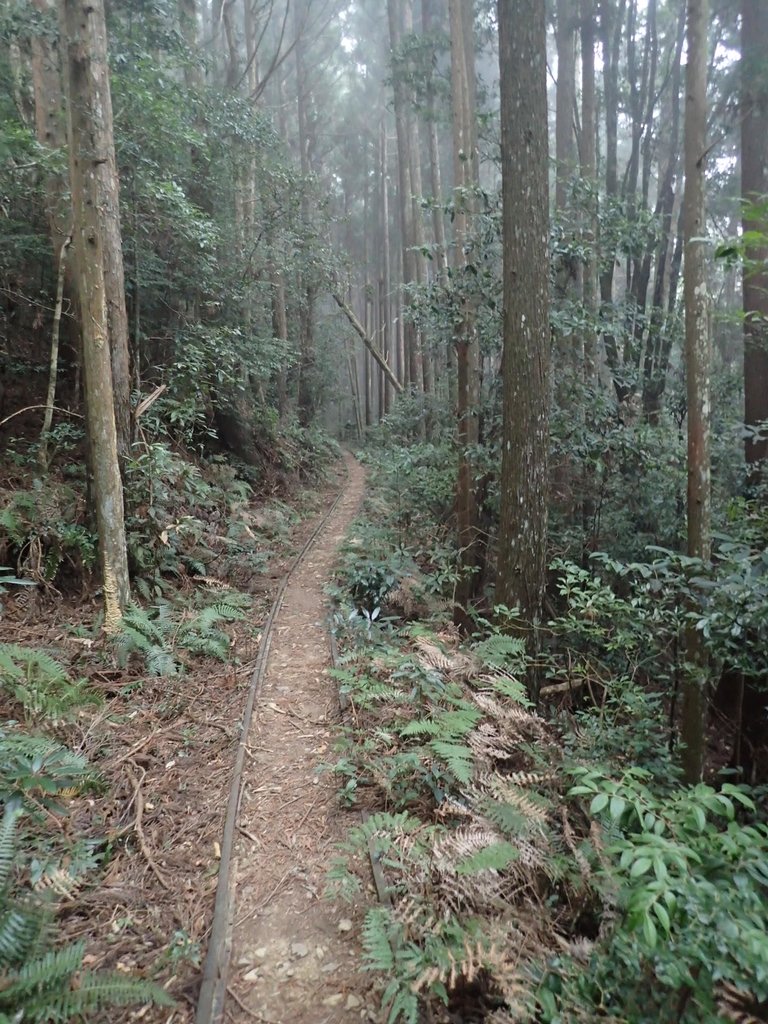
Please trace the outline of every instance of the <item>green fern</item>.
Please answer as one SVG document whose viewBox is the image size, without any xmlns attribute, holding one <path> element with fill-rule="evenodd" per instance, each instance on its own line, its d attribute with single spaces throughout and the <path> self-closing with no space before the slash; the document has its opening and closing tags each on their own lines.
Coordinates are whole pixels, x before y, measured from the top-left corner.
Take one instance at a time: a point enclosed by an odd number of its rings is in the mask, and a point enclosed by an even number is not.
<svg viewBox="0 0 768 1024">
<path fill-rule="evenodd" d="M 14 841 L 18 817 L 20 813 L 20 807 L 17 805 L 6 808 L 3 818 L 0 824 L 0 892 L 4 891 L 8 883 L 15 858 L 15 846 Z"/>
<path fill-rule="evenodd" d="M 498 633 L 494 633 L 474 646 L 473 653 L 487 666 L 500 669 L 512 667 L 516 668 L 524 666 L 526 653 L 525 640 L 522 638 Z"/>
<path fill-rule="evenodd" d="M 25 541 L 27 533 L 24 523 L 18 512 L 17 507 L 7 505 L 0 510 L 0 528 L 7 536 L 10 541 L 16 546 L 21 545 Z"/>
<path fill-rule="evenodd" d="M 185 651 L 194 656 L 211 657 L 224 661 L 229 657 L 230 643 L 228 635 L 216 626 L 222 622 L 241 621 L 245 616 L 243 606 L 251 602 L 247 597 L 233 593 L 205 607 L 188 619 L 180 618 L 179 611 L 163 601 L 148 609 L 133 605 L 126 611 L 114 641 L 119 663 L 125 666 L 132 655 L 142 659 L 148 673 L 157 676 L 177 675 L 184 668 L 179 651 Z"/>
<path fill-rule="evenodd" d="M 511 863 L 519 858 L 519 851 L 513 844 L 505 840 L 489 844 L 484 848 L 475 852 L 461 860 L 456 866 L 456 870 L 459 875 L 468 875 L 488 870 L 503 871 Z"/>
<path fill-rule="evenodd" d="M 351 830 L 349 834 L 350 841 L 357 846 L 376 836 L 389 835 L 399 836 L 410 835 L 424 828 L 422 821 L 406 811 L 396 813 L 380 812 L 369 815 L 365 821 Z"/>
<path fill-rule="evenodd" d="M 89 687 L 86 680 L 72 680 L 54 658 L 41 650 L 0 643 L 0 683 L 24 709 L 28 718 L 35 721 L 46 719 L 56 721 L 69 719 L 84 706 L 98 704 L 101 696 Z"/>
<path fill-rule="evenodd" d="M 390 941 L 390 933 L 392 929 L 392 919 L 390 913 L 384 908 L 371 908 L 366 916 L 362 931 L 362 939 L 364 966 L 366 970 L 390 973 L 395 969 L 395 958 Z"/>
<path fill-rule="evenodd" d="M 447 711 L 437 712 L 429 719 L 416 719 L 406 724 L 401 731 L 402 736 L 429 736 L 436 739 L 453 740 L 469 734 L 482 717 L 481 713 L 466 704 L 461 707 Z"/>
<path fill-rule="evenodd" d="M 125 612 L 121 620 L 119 629 L 113 639 L 119 664 L 125 668 L 133 655 L 143 660 L 149 674 L 159 676 L 170 676 L 178 673 L 178 665 L 171 649 L 171 630 L 168 621 L 160 616 L 152 618 L 147 610 L 132 604 Z"/>
<path fill-rule="evenodd" d="M 525 707 L 533 707 L 533 703 L 529 698 L 525 685 L 521 680 L 503 673 L 498 674 L 491 674 L 483 676 L 483 683 L 498 694 L 508 698 Z"/>
<path fill-rule="evenodd" d="M 55 741 L 45 737 L 29 735 L 17 730 L 0 731 L 0 800 L 11 805 L 28 797 L 33 798 L 36 804 L 52 807 L 56 807 L 56 797 L 66 791 L 81 791 L 95 783 L 95 777 L 86 759 L 74 753 Z"/>
<path fill-rule="evenodd" d="M 18 808 L 7 805 L 0 827 L 0 954 L 0 1021 L 29 1022 L 36 1024 L 47 1022 L 63 1022 L 109 1006 L 152 1002 L 159 1005 L 172 1005 L 172 1001 L 165 991 L 154 984 L 116 974 L 82 972 L 85 944 L 81 942 L 54 949 L 45 948 L 51 931 L 51 908 L 31 890 L 17 891 L 13 874 L 15 855 L 14 841 L 19 814 Z"/>
<path fill-rule="evenodd" d="M 462 784 L 468 784 L 471 780 L 474 768 L 474 758 L 470 748 L 462 744 L 441 740 L 433 740 L 430 744 L 430 748 L 439 759 L 445 763 L 458 782 Z"/>
<path fill-rule="evenodd" d="M 387 1024 L 396 1024 L 400 1022 L 404 1024 L 417 1024 L 420 1019 L 418 998 L 408 987 L 399 987 L 392 1000 L 387 1018 Z M 393 980 L 384 995 L 383 1001 L 386 1006 L 389 1001 L 387 998 L 389 991 L 397 982 Z"/>
</svg>

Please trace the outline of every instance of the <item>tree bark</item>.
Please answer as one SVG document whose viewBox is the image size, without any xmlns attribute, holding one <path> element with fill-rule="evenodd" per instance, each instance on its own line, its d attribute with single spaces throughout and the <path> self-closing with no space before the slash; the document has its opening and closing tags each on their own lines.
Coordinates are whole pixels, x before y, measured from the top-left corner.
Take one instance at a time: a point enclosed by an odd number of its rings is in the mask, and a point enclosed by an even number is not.
<svg viewBox="0 0 768 1024">
<path fill-rule="evenodd" d="M 479 384 L 480 358 L 477 332 L 473 277 L 470 270 L 475 258 L 469 247 L 470 223 L 476 207 L 474 192 L 478 185 L 479 173 L 476 135 L 474 37 L 473 26 L 474 4 L 465 0 L 449 0 L 451 43 L 451 89 L 453 116 L 454 228 L 454 334 L 453 341 L 457 356 L 458 386 L 457 421 L 459 459 L 457 483 L 457 537 L 459 552 L 459 579 L 455 591 L 454 620 L 460 626 L 469 625 L 468 611 L 479 586 L 480 557 L 479 512 L 475 478 L 475 454 L 479 439 Z"/>
<path fill-rule="evenodd" d="M 581 27 L 582 83 L 581 114 L 582 125 L 581 136 L 581 175 L 588 189 L 587 208 L 584 220 L 583 235 L 585 252 L 582 287 L 583 302 L 587 316 L 591 320 L 584 333 L 584 378 L 588 388 L 597 384 L 597 340 L 594 325 L 598 307 L 597 260 L 597 223 L 596 137 L 594 0 L 581 0 L 580 13 Z"/>
<path fill-rule="evenodd" d="M 503 207 L 503 286 L 504 290 L 503 365 L 504 404 L 502 441 L 501 504 L 496 602 L 518 609 L 524 624 L 531 629 L 531 648 L 536 647 L 536 627 L 540 620 L 546 574 L 548 470 L 549 321 L 548 310 L 548 165 L 545 7 L 537 0 L 498 0 L 501 88 L 501 152 Z"/>
<path fill-rule="evenodd" d="M 402 284 L 406 290 L 402 304 L 403 320 L 402 328 L 405 359 L 404 380 L 417 389 L 423 389 L 423 371 L 419 337 L 409 312 L 410 301 L 407 292 L 408 286 L 416 280 L 416 261 L 414 252 L 413 183 L 411 176 L 412 164 L 410 151 L 411 139 L 407 106 L 407 93 L 402 74 L 396 66 L 396 59 L 402 39 L 402 9 L 401 0 L 387 0 L 387 6 L 392 64 L 394 105 L 397 145 L 398 183 L 398 195 L 401 235 Z"/>
<path fill-rule="evenodd" d="M 743 112 L 741 141 L 742 161 L 743 232 L 755 232 L 762 241 L 746 248 L 747 265 L 743 273 L 745 425 L 749 433 L 744 442 L 749 485 L 755 487 L 768 479 L 768 348 L 768 75 L 766 71 L 766 49 L 768 45 L 768 6 L 764 0 L 742 0 L 742 106 Z"/>
<path fill-rule="evenodd" d="M 31 62 L 35 117 L 36 140 L 47 149 L 56 151 L 63 148 L 66 143 L 66 121 L 63 99 L 59 49 L 57 40 L 45 34 L 33 36 L 31 43 Z M 66 198 L 67 186 L 66 175 L 52 172 L 45 176 L 45 211 L 51 237 L 52 250 L 55 258 L 61 253 L 62 247 L 69 234 L 70 222 L 70 212 Z M 33 5 L 42 18 L 55 15 L 55 0 L 33 0 Z"/>
<path fill-rule="evenodd" d="M 708 561 L 711 549 L 710 526 L 711 487 L 710 472 L 710 391 L 711 351 L 704 234 L 706 229 L 704 220 L 707 105 L 706 101 L 708 0 L 688 0 L 685 141 L 684 241 L 685 249 L 684 276 L 686 362 L 688 433 L 688 486 L 687 491 L 688 555 Z M 703 766 L 706 654 L 701 633 L 692 625 L 687 628 L 687 670 L 683 685 L 681 736 L 684 744 L 683 763 L 685 781 L 693 784 L 701 779 Z"/>
<path fill-rule="evenodd" d="M 105 606 L 105 630 L 116 629 L 129 596 L 129 586 L 121 477 L 119 468 L 109 331 L 109 320 L 105 266 L 105 240 L 110 232 L 102 209 L 104 193 L 100 179 L 109 154 L 95 142 L 112 143 L 104 137 L 104 91 L 110 92 L 105 63 L 106 54 L 100 47 L 105 37 L 103 0 L 60 0 L 61 35 L 66 47 L 65 70 L 68 104 L 68 133 L 70 157 L 70 178 L 73 207 L 73 237 L 77 259 L 77 280 L 82 318 L 83 362 L 85 377 L 86 417 L 92 453 L 93 488 Z"/>
</svg>

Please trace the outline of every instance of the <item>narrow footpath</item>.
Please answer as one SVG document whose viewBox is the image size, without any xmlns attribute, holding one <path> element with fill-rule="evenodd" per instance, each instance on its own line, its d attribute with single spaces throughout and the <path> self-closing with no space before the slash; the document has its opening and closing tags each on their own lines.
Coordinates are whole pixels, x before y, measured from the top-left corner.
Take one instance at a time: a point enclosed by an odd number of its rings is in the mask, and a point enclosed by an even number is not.
<svg viewBox="0 0 768 1024">
<path fill-rule="evenodd" d="M 340 544 L 360 506 L 364 488 L 364 472 L 355 459 L 346 456 L 349 476 L 342 498 L 315 543 L 290 580 L 276 623 L 261 692 L 254 712 L 235 850 L 235 888 L 232 953 L 225 1018 L 238 1024 L 253 1020 L 267 1024 L 343 1024 L 376 1020 L 372 999 L 367 998 L 368 979 L 359 972 L 359 933 L 364 909 L 328 901 L 323 895 L 326 872 L 350 823 L 338 806 L 334 780 L 319 767 L 334 760 L 333 743 L 339 729 L 338 685 L 327 673 L 330 662 L 325 589 Z"/>
</svg>

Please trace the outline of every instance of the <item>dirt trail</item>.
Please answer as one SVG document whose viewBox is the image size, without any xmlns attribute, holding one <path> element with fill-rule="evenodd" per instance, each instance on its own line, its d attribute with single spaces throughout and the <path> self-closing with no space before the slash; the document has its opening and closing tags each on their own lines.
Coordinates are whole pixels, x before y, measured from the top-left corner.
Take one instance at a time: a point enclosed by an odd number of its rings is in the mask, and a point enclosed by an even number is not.
<svg viewBox="0 0 768 1024">
<path fill-rule="evenodd" d="M 318 539 L 290 581 L 275 626 L 267 667 L 249 738 L 249 751 L 235 853 L 236 879 L 233 946 L 226 1017 L 238 1023 L 255 1020 L 267 1024 L 343 1024 L 377 1019 L 366 993 L 369 981 L 358 972 L 358 938 L 363 909 L 351 913 L 349 905 L 330 902 L 323 897 L 325 873 L 350 822 L 338 808 L 335 783 L 327 774 L 318 774 L 319 766 L 332 760 L 339 719 L 337 683 L 328 676 L 329 646 L 325 622 L 327 610 L 324 592 L 339 545 L 360 506 L 364 487 L 364 472 L 355 460 L 347 456 L 349 478 L 344 494 Z"/>
</svg>

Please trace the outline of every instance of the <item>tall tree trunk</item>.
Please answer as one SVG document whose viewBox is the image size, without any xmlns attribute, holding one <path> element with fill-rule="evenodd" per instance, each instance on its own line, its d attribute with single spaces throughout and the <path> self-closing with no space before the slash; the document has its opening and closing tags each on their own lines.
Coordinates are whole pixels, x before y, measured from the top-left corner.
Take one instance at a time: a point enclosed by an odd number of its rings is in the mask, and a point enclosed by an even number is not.
<svg viewBox="0 0 768 1024">
<path fill-rule="evenodd" d="M 113 117 L 109 76 L 106 24 L 103 17 L 91 20 L 92 72 L 93 87 L 96 91 L 91 143 L 98 160 L 94 167 L 98 192 L 97 199 L 103 230 L 103 269 L 106 294 L 118 456 L 122 468 L 130 452 L 132 433 L 130 401 L 131 378 L 130 374 L 129 329 L 125 297 L 125 284 L 119 199 L 119 181 L 114 142 Z M 89 8 L 83 4 L 84 13 Z"/>
<path fill-rule="evenodd" d="M 746 252 L 748 263 L 743 276 L 745 424 L 749 432 L 744 442 L 749 484 L 755 486 L 768 480 L 768 317 L 768 76 L 766 72 L 766 54 L 768 46 L 768 6 L 764 0 L 742 0 L 742 165 L 743 231 L 756 233 L 761 240 L 759 244 L 749 246 Z"/>
<path fill-rule="evenodd" d="M 576 0 L 557 0 L 556 38 L 558 67 L 557 71 L 555 136 L 556 156 L 555 209 L 563 232 L 565 244 L 573 240 L 573 219 L 568 210 L 568 190 L 576 169 L 574 118 L 576 89 L 575 84 L 575 56 Z M 571 408 L 573 400 L 573 379 L 575 372 L 582 376 L 581 334 L 569 328 L 557 330 L 555 334 L 557 352 L 555 372 L 555 386 L 558 406 L 562 409 Z M 558 299 L 564 304 L 577 301 L 581 271 L 580 262 L 573 256 L 562 252 L 556 262 L 555 282 Z M 561 464 L 556 470 L 558 491 L 566 495 L 571 489 L 565 465 Z"/>
<path fill-rule="evenodd" d="M 396 59 L 402 39 L 402 0 L 387 0 L 388 21 L 392 59 L 394 104 L 397 144 L 398 180 L 398 194 L 401 234 L 402 285 L 406 288 L 416 280 L 416 264 L 414 252 L 414 210 L 412 197 L 414 190 L 412 178 L 411 139 L 407 106 L 407 91 L 402 72 L 396 66 Z M 422 354 L 420 350 L 419 337 L 409 312 L 410 302 L 407 293 L 403 301 L 403 344 L 405 352 L 407 374 L 405 378 L 410 385 L 418 389 L 423 388 Z"/>
<path fill-rule="evenodd" d="M 585 252 L 582 285 L 583 302 L 589 322 L 584 334 L 584 378 L 589 388 L 597 383 L 597 340 L 594 325 L 598 307 L 597 260 L 596 246 L 597 240 L 597 223 L 596 136 L 594 0 L 580 0 L 582 74 L 581 129 L 581 175 L 587 186 L 587 208 L 584 219 L 583 234 Z"/>
<path fill-rule="evenodd" d="M 379 201 L 379 230 L 381 242 L 380 253 L 381 263 L 379 281 L 381 337 L 381 348 L 385 362 L 390 361 L 394 370 L 396 366 L 396 345 L 393 345 L 392 324 L 391 281 L 391 253 L 389 203 L 389 171 L 386 111 L 381 118 L 379 153 L 380 196 Z M 386 377 L 382 368 L 383 390 L 383 412 L 388 413 L 391 407 L 393 391 L 393 386 Z"/>
<path fill-rule="evenodd" d="M 73 236 L 77 259 L 77 279 L 82 317 L 83 361 L 85 375 L 86 417 L 92 453 L 93 488 L 105 605 L 105 630 L 116 629 L 129 596 L 129 588 L 122 487 L 119 465 L 110 347 L 105 245 L 110 232 L 101 209 L 105 193 L 100 181 L 104 165 L 111 166 L 107 151 L 94 145 L 95 138 L 112 145 L 103 135 L 104 104 L 109 98 L 109 81 L 106 75 L 105 28 L 103 0 L 60 0 L 61 35 L 66 47 L 65 75 L 68 103 L 68 133 L 70 157 L 70 175 L 74 220 Z"/>
<path fill-rule="evenodd" d="M 431 65 L 427 73 L 425 111 L 427 126 L 429 159 L 430 163 L 430 183 L 433 207 L 432 216 L 433 232 L 436 250 L 435 257 L 438 278 L 444 286 L 447 282 L 447 251 L 444 213 L 441 207 L 442 201 L 442 177 L 441 170 L 433 69 Z M 435 0 L 422 0 L 422 31 L 425 37 L 429 37 L 434 29 L 434 18 L 433 7 Z"/>
<path fill-rule="evenodd" d="M 711 486 L 710 475 L 710 395 L 711 349 L 705 254 L 706 250 L 704 217 L 707 104 L 706 100 L 708 0 L 688 0 L 687 68 L 686 77 L 684 236 L 685 249 L 684 276 L 688 441 L 688 555 L 708 561 L 711 549 L 710 526 Z M 681 736 L 685 746 L 683 754 L 684 775 L 687 782 L 694 783 L 701 779 L 704 756 L 704 718 L 707 659 L 702 634 L 691 624 L 687 629 L 687 670 L 684 682 Z"/>
<path fill-rule="evenodd" d="M 603 66 L 603 84 L 605 115 L 605 189 L 606 203 L 610 206 L 618 198 L 618 123 L 619 101 L 619 58 L 622 24 L 627 0 L 603 0 L 600 9 L 600 32 Z M 624 379 L 615 335 L 610 329 L 602 333 L 606 359 L 613 375 L 614 386 L 619 402 L 626 398 L 629 390 Z M 615 267 L 615 252 L 603 253 L 604 267 L 599 276 L 601 307 L 607 314 L 612 310 Z"/>
<path fill-rule="evenodd" d="M 531 629 L 531 649 L 536 647 L 536 627 L 540 619 L 546 575 L 548 464 L 549 321 L 548 312 L 548 165 L 545 6 L 538 0 L 498 0 L 501 91 L 501 153 L 503 208 L 504 365 L 503 370 L 504 400 L 500 497 L 501 501 L 496 602 L 518 609 L 524 624 Z"/>
<path fill-rule="evenodd" d="M 299 0 L 295 8 L 295 19 L 296 45 L 295 50 L 297 93 L 298 140 L 302 178 L 301 219 L 307 233 L 311 222 L 309 190 L 311 167 L 309 153 L 309 107 L 311 100 L 306 64 L 304 35 L 306 26 L 307 0 Z M 316 295 L 316 286 L 311 269 L 303 275 L 301 304 L 299 310 L 299 332 L 300 354 L 298 400 L 298 413 L 300 425 L 307 427 L 314 419 L 314 387 L 315 361 L 313 332 Z"/>
<path fill-rule="evenodd" d="M 476 485 L 475 453 L 479 439 L 479 388 L 480 358 L 477 332 L 472 267 L 475 257 L 469 250 L 469 234 L 476 203 L 473 193 L 478 184 L 479 175 L 476 132 L 474 37 L 473 26 L 474 4 L 468 0 L 449 0 L 451 40 L 451 88 L 453 115 L 454 227 L 454 345 L 457 353 L 458 387 L 457 419 L 459 459 L 457 486 L 457 515 L 460 576 L 456 589 L 454 619 L 458 625 L 467 625 L 470 605 L 478 590 L 480 570 L 479 512 Z"/>
<path fill-rule="evenodd" d="M 66 142 L 66 119 L 64 109 L 58 40 L 45 33 L 33 36 L 31 43 L 31 60 L 36 136 L 39 144 L 49 150 L 58 150 L 63 148 Z M 66 175 L 53 171 L 46 174 L 44 186 L 46 213 L 54 257 L 58 258 L 69 234 L 71 216 L 67 199 L 67 186 Z M 55 0 L 33 0 L 33 5 L 43 20 L 55 15 Z"/>
<path fill-rule="evenodd" d="M 656 248 L 655 275 L 643 369 L 643 410 L 650 423 L 656 423 L 660 414 L 666 382 L 671 343 L 671 331 L 667 329 L 666 297 L 669 289 L 671 267 L 677 230 L 676 223 L 679 216 L 679 191 L 675 187 L 680 161 L 679 152 L 681 61 L 685 32 L 686 10 L 682 8 L 680 14 L 670 79 L 668 118 L 669 130 L 661 135 L 659 142 L 660 154 L 659 162 L 664 168 L 660 178 L 655 216 L 660 225 L 659 238 Z"/>
</svg>

